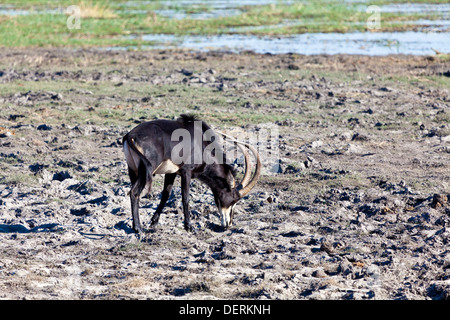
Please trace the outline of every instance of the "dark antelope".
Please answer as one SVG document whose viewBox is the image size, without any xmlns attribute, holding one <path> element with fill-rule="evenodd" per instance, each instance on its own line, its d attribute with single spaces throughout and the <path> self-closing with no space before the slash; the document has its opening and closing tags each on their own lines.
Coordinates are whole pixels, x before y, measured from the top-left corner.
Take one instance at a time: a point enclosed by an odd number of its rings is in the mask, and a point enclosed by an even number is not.
<svg viewBox="0 0 450 320">
<path fill-rule="evenodd" d="M 222 133 L 220 135 L 229 139 L 238 146 L 244 154 L 245 164 L 245 172 L 242 181 L 236 185 L 235 178 L 236 172 L 226 161 L 226 156 L 222 148 L 218 148 L 218 142 L 211 136 L 217 137 L 215 133 L 205 122 L 196 120 L 193 116 L 182 115 L 176 120 L 156 120 L 140 124 L 123 137 L 123 147 L 127 161 L 131 186 L 130 196 L 133 221 L 133 228 L 137 233 L 142 232 L 139 217 L 139 198 L 145 188 L 146 194 L 150 193 L 153 175 L 158 174 L 165 174 L 164 185 L 159 205 L 152 218 L 152 228 L 157 225 L 162 211 L 170 195 L 176 175 L 181 175 L 182 204 L 184 215 L 184 228 L 189 231 L 193 230 L 190 223 L 189 200 L 189 186 L 192 178 L 198 179 L 210 187 L 214 196 L 215 202 L 221 217 L 221 224 L 225 229 L 232 225 L 235 204 L 242 198 L 248 194 L 255 185 L 260 175 L 261 165 L 259 154 L 253 146 L 236 140 Z M 250 157 L 246 148 L 252 152 L 256 159 L 256 167 L 253 176 L 250 166 Z M 180 150 L 179 136 L 183 137 L 184 149 Z M 198 134 L 195 123 L 200 123 L 200 140 Z M 195 159 L 199 150 L 202 157 Z M 205 141 L 205 136 L 209 136 L 209 141 Z M 187 135 L 176 135 L 183 132 Z"/>
</svg>

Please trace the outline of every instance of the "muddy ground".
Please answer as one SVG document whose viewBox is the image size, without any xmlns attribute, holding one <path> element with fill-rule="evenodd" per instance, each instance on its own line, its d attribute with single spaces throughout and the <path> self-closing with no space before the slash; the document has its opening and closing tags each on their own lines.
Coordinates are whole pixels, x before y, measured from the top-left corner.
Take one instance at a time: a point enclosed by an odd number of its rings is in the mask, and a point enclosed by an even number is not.
<svg viewBox="0 0 450 320">
<path fill-rule="evenodd" d="M 32 50 L 1 50 L 0 60 L 0 299 L 415 299 L 450 299 L 450 230 L 450 101 L 449 82 L 450 64 L 446 58 L 401 56 L 374 57 L 341 55 L 337 56 L 263 55 L 247 53 L 156 51 L 133 52 L 121 51 L 38 49 Z M 191 205 L 195 234 L 183 230 L 178 179 L 157 230 L 148 230 L 150 218 L 157 205 L 163 179 L 156 178 L 151 195 L 141 200 L 141 219 L 148 232 L 138 237 L 131 231 L 131 217 L 128 196 L 129 183 L 120 138 L 139 122 L 159 117 L 172 118 L 184 112 L 195 112 L 214 127 L 237 132 L 274 125 L 279 131 L 278 173 L 270 172 L 270 162 L 252 193 L 240 203 L 233 227 L 225 232 L 221 229 L 211 192 L 198 182 L 192 182 Z"/>
</svg>

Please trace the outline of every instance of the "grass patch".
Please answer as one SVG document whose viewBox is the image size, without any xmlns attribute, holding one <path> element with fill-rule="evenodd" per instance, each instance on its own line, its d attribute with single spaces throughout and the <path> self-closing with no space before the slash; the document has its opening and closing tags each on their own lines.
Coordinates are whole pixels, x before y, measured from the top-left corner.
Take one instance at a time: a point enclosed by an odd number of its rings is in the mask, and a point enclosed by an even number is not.
<svg viewBox="0 0 450 320">
<path fill-rule="evenodd" d="M 88 2 L 81 1 L 78 5 L 80 9 L 80 17 L 83 18 L 107 19 L 109 19 L 117 18 L 119 16 L 111 10 L 107 5 L 108 4 L 102 4 L 98 3 L 94 4 L 93 3 L 92 1 Z"/>
<path fill-rule="evenodd" d="M 38 181 L 38 177 L 32 174 L 21 173 L 17 173 L 15 174 L 11 174 L 4 176 L 0 177 L 0 184 L 18 186 L 23 186 L 21 185 L 30 186 L 36 185 L 37 181 Z"/>
<path fill-rule="evenodd" d="M 371 5 L 381 5 L 390 4 L 397 3 L 395 4 L 410 3 L 415 3 L 434 4 L 447 4 L 448 2 L 448 0 L 412 0 L 414 1 L 408 0 L 372 0 L 370 1 Z"/>
<path fill-rule="evenodd" d="M 46 46 L 90 47 L 97 46 L 108 47 L 112 46 L 137 47 L 148 44 L 139 37 L 129 37 L 129 35 L 162 34 L 186 35 L 193 34 L 201 35 L 243 33 L 267 35 L 288 35 L 311 32 L 343 32 L 368 31 L 366 22 L 371 15 L 364 10 L 365 3 L 352 3 L 326 0 L 305 2 L 295 1 L 290 4 L 277 3 L 270 5 L 242 6 L 236 8 L 240 14 L 225 16 L 214 16 L 208 19 L 195 19 L 189 15 L 213 10 L 209 5 L 184 4 L 174 1 L 168 5 L 160 1 L 138 3 L 132 6 L 126 5 L 124 0 L 106 1 L 83 1 L 77 2 L 67 1 L 20 0 L 3 3 L 17 9 L 31 10 L 29 15 L 0 15 L 0 47 L 35 47 Z M 442 19 L 442 13 L 416 13 L 398 12 L 381 14 L 381 31 L 399 31 L 414 30 L 418 27 L 412 23 L 403 22 L 421 19 Z M 72 29 L 68 27 L 69 16 L 65 10 L 72 5 L 77 5 L 80 9 L 80 29 Z M 182 19 L 170 18 L 159 13 L 158 9 L 169 9 L 175 12 L 181 11 L 187 14 Z M 374 1 L 371 5 L 384 5 L 387 1 Z M 432 3 L 446 3 L 437 0 Z M 425 2 L 419 0 L 410 2 Z"/>
</svg>

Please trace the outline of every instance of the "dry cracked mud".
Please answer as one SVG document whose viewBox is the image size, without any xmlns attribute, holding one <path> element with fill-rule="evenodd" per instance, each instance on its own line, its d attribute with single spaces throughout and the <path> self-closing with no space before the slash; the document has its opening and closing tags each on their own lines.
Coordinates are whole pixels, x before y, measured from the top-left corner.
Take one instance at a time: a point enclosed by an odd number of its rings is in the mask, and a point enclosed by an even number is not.
<svg viewBox="0 0 450 320">
<path fill-rule="evenodd" d="M 63 50 L 59 49 L 10 50 L 0 51 L 0 298 L 9 299 L 450 299 L 449 221 L 450 217 L 450 125 L 449 60 L 438 57 L 391 56 L 381 57 L 338 55 L 334 56 L 262 55 L 246 52 L 238 54 L 224 52 Z M 207 187 L 194 180 L 191 187 L 191 205 L 195 234 L 183 230 L 179 179 L 156 230 L 148 230 L 149 222 L 158 202 L 163 180 L 157 177 L 151 194 L 141 200 L 141 219 L 148 232 L 137 237 L 132 231 L 126 165 L 121 146 L 121 137 L 138 123 L 156 118 L 172 118 L 187 112 L 196 114 L 215 128 L 237 132 L 275 126 L 279 133 L 278 156 L 274 163 L 269 163 L 254 191 L 239 203 L 233 227 L 226 231 L 221 229 L 213 198 Z M 276 172 L 269 172 L 272 165 L 279 165 Z"/>
</svg>

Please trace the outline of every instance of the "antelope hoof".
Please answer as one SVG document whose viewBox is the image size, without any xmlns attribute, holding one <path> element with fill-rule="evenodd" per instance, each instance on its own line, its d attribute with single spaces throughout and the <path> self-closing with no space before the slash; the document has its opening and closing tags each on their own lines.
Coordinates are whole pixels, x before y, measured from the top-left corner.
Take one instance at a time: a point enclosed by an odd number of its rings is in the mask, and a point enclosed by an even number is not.
<svg viewBox="0 0 450 320">
<path fill-rule="evenodd" d="M 195 233 L 195 230 L 191 224 L 185 224 L 185 225 L 184 227 L 187 232 Z"/>
<path fill-rule="evenodd" d="M 154 232 L 158 230 L 159 224 L 158 222 L 152 222 L 150 225 L 149 230 L 150 232 Z"/>
<path fill-rule="evenodd" d="M 154 216 L 151 221 L 152 221 L 150 227 L 152 228 L 156 228 L 158 226 L 159 222 L 159 216 L 156 217 Z"/>
</svg>

